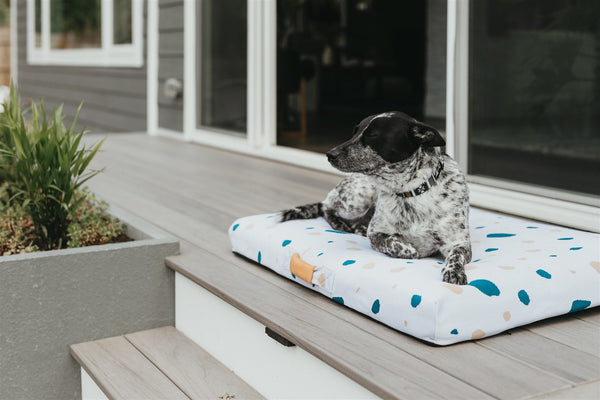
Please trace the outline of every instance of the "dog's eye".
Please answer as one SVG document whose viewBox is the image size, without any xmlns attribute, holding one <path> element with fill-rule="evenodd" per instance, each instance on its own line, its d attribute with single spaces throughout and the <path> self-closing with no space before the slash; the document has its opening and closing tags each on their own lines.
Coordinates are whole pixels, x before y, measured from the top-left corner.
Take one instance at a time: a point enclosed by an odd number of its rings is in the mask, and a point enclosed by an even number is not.
<svg viewBox="0 0 600 400">
<path fill-rule="evenodd" d="M 363 136 L 367 137 L 368 138 L 373 138 L 377 136 L 377 130 L 375 129 L 370 129 L 363 132 Z"/>
</svg>

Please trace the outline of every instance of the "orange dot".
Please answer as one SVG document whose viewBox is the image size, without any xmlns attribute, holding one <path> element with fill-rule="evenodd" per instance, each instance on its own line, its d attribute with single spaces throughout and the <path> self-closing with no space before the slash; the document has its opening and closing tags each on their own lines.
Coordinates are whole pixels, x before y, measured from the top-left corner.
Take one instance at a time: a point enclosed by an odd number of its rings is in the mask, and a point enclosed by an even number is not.
<svg viewBox="0 0 600 400">
<path fill-rule="evenodd" d="M 475 340 L 483 338 L 485 336 L 485 332 L 479 329 L 476 329 L 472 334 L 472 339 Z"/>
</svg>

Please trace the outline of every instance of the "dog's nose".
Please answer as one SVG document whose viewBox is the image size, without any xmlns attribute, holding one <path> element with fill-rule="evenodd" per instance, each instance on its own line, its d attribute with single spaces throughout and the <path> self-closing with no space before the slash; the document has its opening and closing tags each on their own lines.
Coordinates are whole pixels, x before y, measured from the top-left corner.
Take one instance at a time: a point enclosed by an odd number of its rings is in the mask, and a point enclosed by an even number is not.
<svg viewBox="0 0 600 400">
<path fill-rule="evenodd" d="M 337 158 L 338 154 L 337 152 L 334 152 L 334 150 L 331 150 L 326 153 L 326 157 L 327 156 L 329 162 L 331 162 Z"/>
</svg>

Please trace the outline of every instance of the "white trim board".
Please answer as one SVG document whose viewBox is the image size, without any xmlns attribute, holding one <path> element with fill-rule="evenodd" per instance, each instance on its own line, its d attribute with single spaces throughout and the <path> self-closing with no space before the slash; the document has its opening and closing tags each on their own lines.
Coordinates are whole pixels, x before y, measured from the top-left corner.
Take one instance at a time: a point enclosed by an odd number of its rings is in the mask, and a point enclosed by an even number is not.
<svg viewBox="0 0 600 400">
<path fill-rule="evenodd" d="M 147 76 L 146 80 L 147 88 L 147 132 L 151 135 L 156 135 L 158 127 L 158 115 L 159 111 L 158 100 L 158 88 L 159 36 L 158 26 L 159 10 L 158 0 L 149 0 L 147 4 L 147 59 L 146 63 L 147 67 Z"/>
</svg>

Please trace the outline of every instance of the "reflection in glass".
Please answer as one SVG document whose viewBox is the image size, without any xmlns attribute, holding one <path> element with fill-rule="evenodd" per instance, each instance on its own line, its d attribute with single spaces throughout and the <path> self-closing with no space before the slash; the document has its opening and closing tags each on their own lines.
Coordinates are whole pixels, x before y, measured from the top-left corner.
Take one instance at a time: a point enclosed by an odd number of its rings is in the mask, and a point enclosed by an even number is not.
<svg viewBox="0 0 600 400">
<path fill-rule="evenodd" d="M 114 23 L 113 28 L 113 40 L 114 44 L 132 44 L 132 0 L 114 0 L 113 7 L 113 19 Z"/>
<path fill-rule="evenodd" d="M 445 0 L 407 0 L 385 1 L 361 0 L 277 0 L 277 144 L 323 152 L 349 138 L 355 124 L 368 115 L 393 110 L 403 111 L 416 118 L 428 121 L 443 130 L 445 125 L 445 20 L 447 4 Z M 435 24 L 427 24 L 434 19 Z"/>
<path fill-rule="evenodd" d="M 525 1 L 492 0 L 471 2 L 469 144 L 469 173 L 488 176 L 600 195 L 600 43 L 600 2 L 593 0 L 531 0 Z"/>
<path fill-rule="evenodd" d="M 214 128 L 246 134 L 247 63 L 246 59 L 247 49 L 247 2 L 242 0 L 202 0 L 200 10 L 199 41 L 201 48 L 199 63 L 200 77 L 199 126 Z"/>
<path fill-rule="evenodd" d="M 101 47 L 101 0 L 50 0 L 50 28 L 51 32 L 50 45 L 52 49 L 85 48 L 97 48 Z"/>
</svg>

